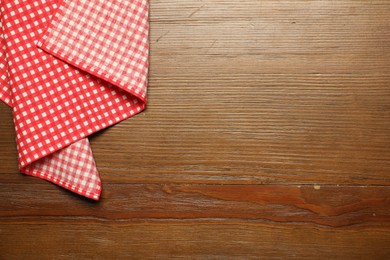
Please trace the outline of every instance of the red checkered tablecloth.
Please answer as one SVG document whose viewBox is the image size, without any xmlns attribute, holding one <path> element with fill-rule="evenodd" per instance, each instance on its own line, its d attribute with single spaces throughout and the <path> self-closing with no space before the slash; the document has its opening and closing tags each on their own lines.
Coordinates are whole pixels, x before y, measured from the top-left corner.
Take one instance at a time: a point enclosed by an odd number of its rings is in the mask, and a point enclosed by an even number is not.
<svg viewBox="0 0 390 260">
<path fill-rule="evenodd" d="M 0 99 L 12 107 L 16 133 L 20 168 L 21 172 L 48 180 L 65 188 L 92 199 L 100 199 L 101 184 L 87 136 L 139 113 L 145 108 L 148 66 L 148 0 L 117 0 L 113 1 L 99 0 L 1 0 L 1 14 Z"/>
</svg>

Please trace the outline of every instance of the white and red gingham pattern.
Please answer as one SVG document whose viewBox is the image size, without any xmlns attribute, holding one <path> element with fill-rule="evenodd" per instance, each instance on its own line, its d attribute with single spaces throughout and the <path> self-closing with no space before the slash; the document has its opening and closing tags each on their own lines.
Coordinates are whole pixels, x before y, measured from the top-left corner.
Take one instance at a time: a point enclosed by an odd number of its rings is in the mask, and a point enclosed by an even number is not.
<svg viewBox="0 0 390 260">
<path fill-rule="evenodd" d="M 9 85 L 8 74 L 8 66 L 6 56 L 6 50 L 5 41 L 3 37 L 3 33 L 1 19 L 0 22 L 0 41 L 1 39 L 0 48 L 0 100 L 1 100 L 7 104 L 7 105 L 12 106 L 12 94 L 11 89 Z M 1 0 L 0 3 L 1 5 Z"/>
<path fill-rule="evenodd" d="M 81 195 L 97 200 L 99 198 L 101 190 L 101 182 L 96 170 L 95 164 L 87 137 L 74 143 L 69 146 L 39 160 L 34 163 L 29 165 L 24 169 L 24 173 L 33 176 L 43 178 Z"/>
<path fill-rule="evenodd" d="M 136 1 L 120 0 L 109 3 L 102 1 L 7 0 L 2 0 L 1 6 L 6 66 L 3 60 L 3 54 L 1 61 L 4 66 L 0 68 L 2 73 L 8 68 L 8 79 L 2 77 L 2 83 L 8 81 L 12 91 L 11 95 L 7 86 L 1 86 L 0 98 L 13 106 L 20 170 L 28 174 L 34 174 L 51 181 L 89 197 L 96 198 L 92 191 L 100 190 L 100 183 L 94 187 L 80 185 L 79 180 L 92 181 L 97 176 L 95 170 L 92 176 L 86 173 L 82 177 L 75 167 L 62 163 L 68 159 L 57 163 L 68 166 L 60 168 L 67 171 L 68 185 L 58 177 L 58 170 L 46 158 L 56 161 L 59 155 L 46 157 L 54 153 L 61 153 L 65 156 L 76 156 L 76 151 L 63 153 L 62 149 L 73 149 L 71 144 L 76 142 L 85 147 L 84 151 L 90 151 L 89 144 L 83 140 L 86 136 L 138 113 L 144 109 L 146 101 L 148 42 L 148 1 Z M 71 27 L 81 21 L 89 26 L 89 37 L 79 37 L 80 32 Z M 106 15 L 103 23 L 97 13 Z M 94 44 L 100 40 L 98 50 Z M 66 33 L 66 39 L 60 36 Z M 46 51 L 37 48 L 37 44 Z M 50 44 L 58 41 L 58 45 Z M 42 168 L 48 172 L 43 173 Z"/>
<path fill-rule="evenodd" d="M 73 144 L 39 160 L 26 166 L 22 171 L 26 174 L 39 177 L 50 181 L 87 197 L 97 200 L 100 195 L 101 185 L 99 175 L 96 168 L 91 150 L 87 139 L 81 139 Z M 8 64 L 6 43 L 3 32 L 3 28 L 0 22 L 1 35 L 0 70 L 1 74 L 0 79 L 0 99 L 13 108 L 12 99 L 12 86 L 9 81 L 8 73 Z M 1 7 L 1 12 L 5 9 Z M 23 53 L 20 54 L 23 59 Z M 11 60 L 10 65 L 14 62 Z"/>
<path fill-rule="evenodd" d="M 114 1 L 98 0 L 94 1 L 84 0 L 64 0 L 54 17 L 51 24 L 37 45 L 65 61 L 113 84 L 129 92 L 145 101 L 148 63 L 148 4 L 146 0 L 120 1 Z"/>
</svg>

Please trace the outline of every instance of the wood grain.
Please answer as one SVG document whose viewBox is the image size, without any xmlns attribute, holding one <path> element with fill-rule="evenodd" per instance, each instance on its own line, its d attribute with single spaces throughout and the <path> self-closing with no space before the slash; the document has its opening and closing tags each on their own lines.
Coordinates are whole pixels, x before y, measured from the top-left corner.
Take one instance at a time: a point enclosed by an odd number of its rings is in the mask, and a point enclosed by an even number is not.
<svg viewBox="0 0 390 260">
<path fill-rule="evenodd" d="M 261 257 L 268 259 L 387 259 L 390 251 L 390 2 L 386 0 L 280 0 L 244 1 L 220 0 L 151 0 L 150 63 L 148 106 L 145 112 L 91 137 L 92 148 L 103 182 L 103 199 L 96 203 L 79 197 L 46 182 L 19 174 L 11 109 L 0 103 L 0 258 L 64 259 L 85 258 L 128 258 L 253 259 Z"/>
<path fill-rule="evenodd" d="M 27 223 L 21 223 L 7 226 L 7 244 L 1 243 L 0 250 L 6 255 L 21 259 L 54 259 L 88 259 L 92 258 L 103 259 L 169 259 L 173 258 L 196 259 L 255 259 L 260 256 L 267 259 L 284 259 L 287 255 L 289 259 L 326 259 L 330 257 L 334 259 L 387 259 L 390 251 L 388 247 L 390 240 L 389 233 L 380 228 L 354 228 L 332 229 L 315 228 L 295 224 L 285 225 L 274 225 L 266 223 L 255 223 L 248 221 L 191 221 L 173 221 L 151 222 L 146 220 L 140 223 L 94 224 L 86 224 L 81 221 L 74 223 L 50 223 L 42 225 Z M 9 244 L 18 246 L 8 247 Z"/>
<path fill-rule="evenodd" d="M 12 223 L 16 220 L 34 221 L 34 223 L 44 223 L 48 220 L 54 219 L 58 222 L 65 221 L 70 218 L 78 218 L 86 222 L 101 222 L 108 223 L 116 221 L 127 222 L 136 219 L 188 219 L 233 219 L 276 222 L 285 223 L 309 223 L 332 227 L 342 227 L 360 224 L 362 225 L 381 226 L 390 224 L 390 187 L 371 187 L 297 186 L 233 185 L 210 185 L 124 184 L 109 184 L 105 186 L 105 190 L 100 203 L 92 203 L 87 200 L 82 200 L 75 204 L 74 196 L 63 197 L 65 190 L 34 184 L 9 184 L 0 191 L 0 196 L 4 197 L 16 190 L 20 190 L 17 194 L 0 203 L 3 212 L 0 220 Z M 43 200 L 34 200 L 41 194 L 42 190 L 50 194 L 49 199 Z M 29 201 L 28 208 L 24 205 L 24 201 Z M 77 211 L 72 211 L 76 204 L 78 206 Z M 56 207 L 61 198 L 61 207 Z"/>
</svg>

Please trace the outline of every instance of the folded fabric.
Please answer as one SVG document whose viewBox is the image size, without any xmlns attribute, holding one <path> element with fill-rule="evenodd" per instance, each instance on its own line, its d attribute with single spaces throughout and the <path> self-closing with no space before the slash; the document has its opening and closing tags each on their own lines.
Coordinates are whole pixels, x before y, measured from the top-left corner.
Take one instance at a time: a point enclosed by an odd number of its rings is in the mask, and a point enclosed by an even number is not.
<svg viewBox="0 0 390 260">
<path fill-rule="evenodd" d="M 101 184 L 87 136 L 139 113 L 145 109 L 148 66 L 148 0 L 143 0 L 1 0 L 1 16 L 0 99 L 13 108 L 19 167 L 21 172 L 47 180 L 86 197 L 98 200 L 101 192 Z"/>
</svg>

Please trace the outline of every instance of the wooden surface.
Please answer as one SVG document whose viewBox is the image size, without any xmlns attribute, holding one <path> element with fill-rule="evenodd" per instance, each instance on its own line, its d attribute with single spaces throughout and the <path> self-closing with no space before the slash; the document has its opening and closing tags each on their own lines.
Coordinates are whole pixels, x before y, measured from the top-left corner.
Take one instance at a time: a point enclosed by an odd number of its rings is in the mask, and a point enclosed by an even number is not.
<svg viewBox="0 0 390 260">
<path fill-rule="evenodd" d="M 104 187 L 101 202 L 89 201 L 44 181 L 19 174 L 11 111 L 4 104 L 0 104 L 0 259 L 13 259 L 144 258 L 246 259 L 258 257 L 284 259 L 388 259 L 390 252 L 390 1 L 384 0 L 280 0 L 233 0 L 151 0 L 151 42 L 149 104 L 145 112 L 91 137 L 92 147 Z"/>
</svg>

